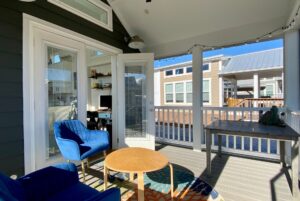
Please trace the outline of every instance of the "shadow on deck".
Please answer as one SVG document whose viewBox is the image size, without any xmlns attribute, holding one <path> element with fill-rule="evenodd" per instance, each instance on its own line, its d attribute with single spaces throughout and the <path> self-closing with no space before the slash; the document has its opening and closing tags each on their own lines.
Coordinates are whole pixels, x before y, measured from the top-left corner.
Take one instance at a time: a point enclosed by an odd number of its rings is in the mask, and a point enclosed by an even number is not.
<svg viewBox="0 0 300 201">
<path fill-rule="evenodd" d="M 212 153 L 212 176 L 208 177 L 205 170 L 206 162 L 205 152 L 196 152 L 190 149 L 160 144 L 155 148 L 160 152 L 167 156 L 172 163 L 186 169 L 196 177 L 199 177 L 214 187 L 217 192 L 219 192 L 226 201 L 288 201 L 292 200 L 292 196 L 290 188 L 290 178 L 287 169 L 281 169 L 280 163 L 269 162 L 225 155 L 224 154 L 221 158 Z M 103 180 L 103 162 L 102 161 L 93 165 L 87 172 L 87 184 L 95 188 L 101 185 L 101 181 Z"/>
</svg>

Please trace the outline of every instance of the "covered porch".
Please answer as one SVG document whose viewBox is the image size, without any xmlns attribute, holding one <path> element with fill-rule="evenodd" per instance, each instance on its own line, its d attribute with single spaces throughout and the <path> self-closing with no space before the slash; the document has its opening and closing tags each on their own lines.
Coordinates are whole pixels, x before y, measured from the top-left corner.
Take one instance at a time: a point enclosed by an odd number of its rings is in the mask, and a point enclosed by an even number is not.
<svg viewBox="0 0 300 201">
<path fill-rule="evenodd" d="M 300 196 L 299 187 L 292 186 L 290 174 L 299 178 L 299 170 L 291 172 L 290 167 L 291 161 L 297 161 L 289 155 L 292 144 L 285 143 L 287 155 L 284 159 L 288 166 L 281 169 L 280 160 L 280 140 L 255 137 L 240 137 L 233 135 L 212 138 L 212 174 L 207 176 L 206 141 L 205 126 L 216 120 L 251 121 L 258 122 L 260 109 L 264 112 L 271 110 L 269 106 L 260 107 L 256 103 L 251 107 L 224 107 L 224 79 L 230 80 L 233 84 L 233 94 L 237 95 L 237 79 L 253 79 L 253 98 L 260 98 L 261 83 L 259 78 L 281 77 L 281 93 L 284 93 L 284 105 L 279 110 L 288 126 L 300 133 L 300 42 L 300 11 L 300 0 L 283 1 L 279 0 L 253 1 L 221 1 L 204 0 L 200 7 L 197 1 L 188 2 L 171 0 L 161 1 L 150 1 L 132 0 L 128 2 L 119 0 L 104 0 L 107 10 L 113 9 L 110 17 L 115 16 L 108 28 L 102 29 L 93 24 L 46 1 L 29 4 L 19 3 L 0 3 L 4 15 L 0 17 L 2 21 L 8 20 L 9 27 L 2 41 L 6 41 L 15 30 L 22 30 L 22 12 L 40 19 L 44 24 L 34 32 L 37 24 L 24 21 L 24 35 L 22 39 L 22 31 L 16 32 L 13 39 L 16 47 L 6 42 L 1 57 L 5 65 L 20 68 L 16 70 L 10 70 L 8 74 L 13 77 L 18 74 L 18 79 L 14 80 L 16 95 L 8 90 L 12 85 L 3 84 L 3 92 L 9 96 L 2 108 L 3 116 L 2 132 L 3 131 L 1 159 L 10 161 L 1 168 L 11 174 L 21 174 L 30 172 L 55 162 L 56 158 L 49 155 L 49 138 L 55 139 L 48 121 L 46 108 L 48 99 L 42 103 L 38 101 L 48 94 L 42 84 L 50 81 L 37 73 L 45 74 L 45 69 L 41 68 L 36 72 L 33 66 L 46 66 L 52 64 L 53 54 L 48 58 L 44 52 L 35 52 L 35 41 L 42 50 L 46 37 L 51 39 L 49 45 L 58 43 L 72 53 L 74 66 L 80 70 L 69 74 L 72 91 L 78 95 L 71 108 L 78 111 L 78 118 L 86 124 L 87 100 L 87 70 L 81 67 L 87 66 L 85 48 L 92 46 L 112 52 L 104 63 L 112 66 L 111 72 L 105 72 L 102 76 L 112 77 L 110 83 L 95 84 L 94 90 L 112 89 L 113 98 L 110 104 L 109 122 L 116 123 L 112 129 L 112 145 L 114 150 L 131 144 L 125 144 L 127 128 L 126 120 L 130 115 L 133 120 L 139 119 L 139 127 L 132 128 L 136 136 L 142 138 L 148 136 L 154 142 L 156 151 L 165 155 L 175 168 L 175 197 L 171 199 L 168 174 L 153 175 L 145 173 L 145 197 L 157 192 L 156 197 L 147 200 L 207 200 L 210 195 L 214 200 L 245 201 L 290 201 L 298 201 Z M 284 38 L 284 70 L 277 68 L 274 72 L 256 71 L 252 74 L 241 72 L 234 74 L 226 73 L 220 74 L 220 107 L 203 107 L 203 70 L 199 67 L 203 65 L 203 53 L 206 51 L 270 40 L 276 38 Z M 126 63 L 118 59 L 119 54 L 124 53 L 153 52 L 156 59 L 188 54 L 192 54 L 192 106 L 155 106 L 153 100 L 153 86 L 144 84 L 144 80 L 153 82 L 153 76 L 146 75 L 141 66 L 145 67 L 149 75 L 153 66 L 153 58 Z M 86 185 L 103 192 L 103 156 L 100 160 L 92 158 L 86 172 Z M 136 181 L 125 183 L 129 176 L 111 171 L 111 187 L 115 185 L 122 190 L 122 200 L 135 200 Z M 133 77 L 133 83 L 142 86 L 137 91 L 130 90 L 130 84 L 127 95 L 137 99 L 125 109 L 125 74 Z M 146 46 L 136 51 L 128 48 L 128 41 L 136 35 L 143 37 Z M 221 159 L 214 154 L 217 150 L 218 143 L 222 146 L 225 153 Z M 18 58 L 12 65 L 7 58 L 11 54 L 15 55 L 9 59 Z M 17 15 L 18 22 L 11 22 L 9 16 Z M 6 134 L 17 125 L 13 135 Z M 32 75 L 36 75 L 38 82 L 31 81 Z M 29 52 L 22 48 L 22 43 L 28 46 Z M 18 108 L 12 103 L 11 98 L 17 102 Z M 78 168 L 82 182 L 82 169 Z M 123 72 L 116 66 L 121 63 Z M 103 53 L 95 49 L 95 55 Z M 31 31 L 38 36 L 26 34 Z M 133 146 L 138 146 L 139 141 L 135 141 Z M 71 40 L 66 40 L 64 36 L 70 36 Z M 6 109 L 8 104 L 14 109 Z M 9 119 L 17 119 L 13 124 Z M 132 107 L 138 114 L 131 112 Z M 37 54 L 41 58 L 35 61 Z M 7 51 L 7 46 L 14 50 Z M 18 119 L 12 113 L 18 114 Z M 136 104 L 142 105 L 139 109 Z M 62 158 L 57 150 L 58 157 Z M 58 31 L 53 28 L 53 23 Z"/>
</svg>

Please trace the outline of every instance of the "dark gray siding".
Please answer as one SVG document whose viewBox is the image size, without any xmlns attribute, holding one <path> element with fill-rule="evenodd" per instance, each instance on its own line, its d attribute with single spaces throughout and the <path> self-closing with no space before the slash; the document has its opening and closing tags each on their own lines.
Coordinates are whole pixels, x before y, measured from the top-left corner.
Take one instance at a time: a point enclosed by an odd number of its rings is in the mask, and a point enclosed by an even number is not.
<svg viewBox="0 0 300 201">
<path fill-rule="evenodd" d="M 0 3 L 0 162 L 0 171 L 10 175 L 11 174 L 23 175 L 24 171 L 23 119 L 22 73 L 22 14 L 23 12 L 66 28 L 90 37 L 105 43 L 121 49 L 125 52 L 135 52 L 128 48 L 123 38 L 128 35 L 125 29 L 115 15 L 113 17 L 113 32 L 109 31 L 81 18 L 58 7 L 49 3 L 45 0 L 38 0 L 33 3 L 26 3 L 15 0 L 1 0 Z"/>
</svg>

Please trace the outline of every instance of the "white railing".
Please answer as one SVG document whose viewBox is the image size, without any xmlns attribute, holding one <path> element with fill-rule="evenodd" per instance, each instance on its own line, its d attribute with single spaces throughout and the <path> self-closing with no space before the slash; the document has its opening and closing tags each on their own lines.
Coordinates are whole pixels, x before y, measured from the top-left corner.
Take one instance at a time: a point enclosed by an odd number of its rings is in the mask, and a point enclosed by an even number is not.
<svg viewBox="0 0 300 201">
<path fill-rule="evenodd" d="M 155 109 L 156 133 L 156 142 L 167 143 L 191 147 L 193 146 L 193 128 L 192 124 L 193 120 L 193 112 L 191 106 L 157 106 Z M 260 138 L 223 135 L 222 138 L 222 151 L 230 153 L 239 154 L 270 159 L 279 159 L 279 143 L 277 140 L 273 140 Z M 206 125 L 213 121 L 218 119 L 227 120 L 256 121 L 259 119 L 259 110 L 267 111 L 271 108 L 249 108 L 217 107 L 203 107 L 203 123 Z M 212 141 L 212 149 L 217 150 L 218 139 L 217 136 L 213 136 Z M 202 148 L 205 149 L 205 136 L 203 131 L 202 134 Z M 279 108 L 280 112 L 284 112 L 285 108 Z"/>
<path fill-rule="evenodd" d="M 169 143 L 187 146 L 193 146 L 192 115 L 192 106 L 156 106 L 155 109 L 156 134 L 156 141 Z"/>
<path fill-rule="evenodd" d="M 248 107 L 252 108 L 259 107 L 271 107 L 274 105 L 278 107 L 283 107 L 284 105 L 284 99 L 282 98 L 246 98 L 242 99 L 228 98 L 227 101 L 227 106 L 230 107 Z"/>
</svg>

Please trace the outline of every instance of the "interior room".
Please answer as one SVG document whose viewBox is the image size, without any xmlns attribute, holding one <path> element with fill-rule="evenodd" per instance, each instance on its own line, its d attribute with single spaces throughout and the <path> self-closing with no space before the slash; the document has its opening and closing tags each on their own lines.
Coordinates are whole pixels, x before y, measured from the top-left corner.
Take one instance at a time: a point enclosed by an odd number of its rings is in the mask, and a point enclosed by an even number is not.
<svg viewBox="0 0 300 201">
<path fill-rule="evenodd" d="M 88 77 L 87 92 L 87 126 L 89 129 L 104 130 L 108 131 L 110 135 L 110 146 L 112 146 L 112 112 L 113 108 L 112 101 L 112 87 L 116 87 L 116 83 L 112 84 L 112 76 L 111 55 L 103 51 L 91 48 L 87 48 L 86 51 L 87 73 Z"/>
</svg>

